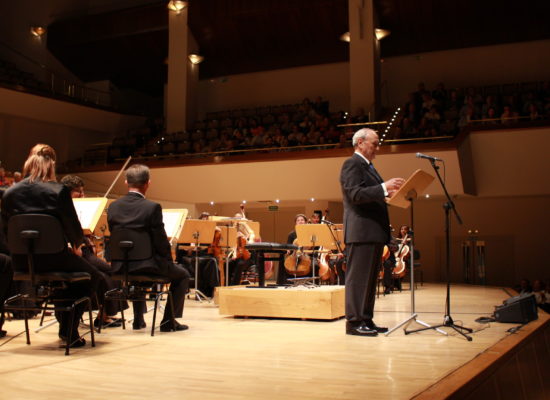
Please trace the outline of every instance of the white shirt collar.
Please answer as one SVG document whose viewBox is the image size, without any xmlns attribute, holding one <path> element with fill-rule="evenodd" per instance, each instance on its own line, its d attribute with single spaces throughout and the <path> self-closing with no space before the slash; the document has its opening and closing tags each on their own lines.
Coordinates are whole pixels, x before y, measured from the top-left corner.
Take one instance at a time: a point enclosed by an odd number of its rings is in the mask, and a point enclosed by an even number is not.
<svg viewBox="0 0 550 400">
<path fill-rule="evenodd" d="M 354 153 L 358 155 L 366 161 L 369 166 L 371 163 L 366 157 L 359 152 L 358 151 L 354 151 L 356 152 Z"/>
</svg>

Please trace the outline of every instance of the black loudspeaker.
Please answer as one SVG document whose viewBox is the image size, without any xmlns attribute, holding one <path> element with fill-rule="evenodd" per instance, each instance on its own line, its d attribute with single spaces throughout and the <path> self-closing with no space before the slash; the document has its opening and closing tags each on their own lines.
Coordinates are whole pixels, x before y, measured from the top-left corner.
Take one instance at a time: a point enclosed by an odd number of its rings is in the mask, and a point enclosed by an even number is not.
<svg viewBox="0 0 550 400">
<path fill-rule="evenodd" d="M 524 324 L 538 318 L 536 299 L 533 293 L 516 296 L 506 300 L 502 306 L 497 306 L 494 313 L 495 319 L 497 322 L 510 323 L 520 323 Z"/>
</svg>

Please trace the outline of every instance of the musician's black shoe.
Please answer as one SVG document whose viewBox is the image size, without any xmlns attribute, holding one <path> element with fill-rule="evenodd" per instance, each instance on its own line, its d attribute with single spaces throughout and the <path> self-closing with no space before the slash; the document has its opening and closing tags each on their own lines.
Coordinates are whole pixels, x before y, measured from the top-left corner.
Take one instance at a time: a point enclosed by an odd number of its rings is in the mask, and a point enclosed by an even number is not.
<svg viewBox="0 0 550 400">
<path fill-rule="evenodd" d="M 104 321 L 102 327 L 103 328 L 119 327 L 122 326 L 122 321 L 121 321 L 117 319 L 116 320 Z M 94 327 L 99 328 L 100 324 L 101 323 L 99 319 L 96 318 L 94 321 Z"/>
<path fill-rule="evenodd" d="M 363 322 L 357 323 L 347 321 L 346 324 L 346 334 L 350 335 L 365 336 L 377 336 L 378 332 L 377 331 L 366 326 L 367 325 Z"/>
<path fill-rule="evenodd" d="M 132 324 L 133 330 L 138 330 L 142 329 L 146 327 L 146 325 L 145 321 L 136 321 L 134 320 Z"/>
<path fill-rule="evenodd" d="M 0 338 L 4 337 L 5 335 L 6 337 L 7 331 L 3 330 L 0 330 Z"/>
<path fill-rule="evenodd" d="M 175 321 L 172 323 L 168 321 L 166 322 L 163 321 L 161 324 L 160 331 L 163 332 L 180 331 L 187 330 L 188 326 L 184 324 L 180 324 L 179 322 Z"/>
<path fill-rule="evenodd" d="M 388 332 L 388 328 L 386 327 L 380 327 L 375 324 L 372 320 L 365 321 L 365 323 L 366 327 L 379 333 L 384 333 Z"/>
<path fill-rule="evenodd" d="M 73 332 L 72 338 L 73 342 L 68 346 L 71 348 L 77 348 L 85 346 L 86 342 L 87 341 L 83 338 L 79 336 L 78 332 L 74 333 Z M 64 334 L 59 334 L 59 338 L 65 342 L 67 342 L 67 338 Z"/>
</svg>

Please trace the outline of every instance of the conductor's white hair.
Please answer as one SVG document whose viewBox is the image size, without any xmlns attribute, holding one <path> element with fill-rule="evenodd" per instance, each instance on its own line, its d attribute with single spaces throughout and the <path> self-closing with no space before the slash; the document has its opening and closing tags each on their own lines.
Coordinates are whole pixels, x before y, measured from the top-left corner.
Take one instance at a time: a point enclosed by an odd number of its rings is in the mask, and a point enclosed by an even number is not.
<svg viewBox="0 0 550 400">
<path fill-rule="evenodd" d="M 367 128 L 363 128 L 355 132 L 355 133 L 352 138 L 352 144 L 354 148 L 357 144 L 359 139 L 365 139 L 369 134 L 373 134 L 376 135 L 376 133 L 374 130 Z"/>
</svg>

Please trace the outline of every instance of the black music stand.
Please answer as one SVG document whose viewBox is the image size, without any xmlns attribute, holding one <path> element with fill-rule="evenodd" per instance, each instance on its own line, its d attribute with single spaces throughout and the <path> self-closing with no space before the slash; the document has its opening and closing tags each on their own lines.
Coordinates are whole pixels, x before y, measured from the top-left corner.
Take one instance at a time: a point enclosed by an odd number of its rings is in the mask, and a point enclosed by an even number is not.
<svg viewBox="0 0 550 400">
<path fill-rule="evenodd" d="M 410 208 L 410 223 L 411 231 L 409 232 L 410 240 L 410 261 L 410 280 L 411 302 L 411 314 L 406 319 L 390 329 L 384 334 L 387 336 L 405 324 L 404 331 L 407 327 L 413 321 L 423 326 L 427 329 L 432 327 L 428 324 L 418 319 L 415 309 L 415 293 L 414 270 L 414 202 L 419 194 L 423 193 L 435 178 L 422 170 L 418 169 L 410 176 L 402 186 L 387 202 L 390 205 L 402 208 Z M 444 330 L 435 329 L 441 334 L 448 335 Z"/>
<path fill-rule="evenodd" d="M 214 221 L 198 220 L 187 220 L 180 235 L 180 241 L 184 243 L 193 243 L 193 248 L 195 263 L 195 269 L 194 296 L 195 300 L 202 302 L 203 299 L 208 300 L 209 298 L 198 289 L 198 281 L 199 257 L 198 253 L 201 246 L 206 247 L 212 244 L 216 225 Z"/>
<path fill-rule="evenodd" d="M 302 224 L 295 226 L 297 237 L 297 243 L 299 247 L 310 247 L 314 250 L 311 250 L 311 262 L 312 273 L 311 277 L 305 278 L 290 278 L 289 280 L 293 282 L 306 283 L 310 280 L 313 285 L 318 278 L 315 273 L 315 256 L 318 251 L 314 247 L 322 247 L 324 251 L 330 251 L 337 248 L 336 241 L 328 225 L 326 224 Z"/>
<path fill-rule="evenodd" d="M 455 207 L 454 203 L 449 195 L 449 194 L 439 172 L 439 167 L 435 163 L 437 159 L 433 158 L 429 160 L 438 178 L 447 200 L 443 206 L 445 214 L 445 225 L 446 269 L 447 278 L 446 297 L 446 309 L 443 323 L 435 326 L 422 328 L 410 331 L 404 330 L 405 335 L 430 329 L 439 330 L 440 327 L 449 327 L 453 329 L 469 341 L 472 341 L 472 337 L 464 333 L 464 331 L 472 334 L 473 330 L 469 328 L 455 324 L 451 316 L 450 309 L 450 226 L 450 212 L 452 209 L 459 224 L 462 224 L 462 220 Z"/>
</svg>

